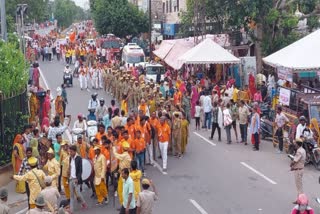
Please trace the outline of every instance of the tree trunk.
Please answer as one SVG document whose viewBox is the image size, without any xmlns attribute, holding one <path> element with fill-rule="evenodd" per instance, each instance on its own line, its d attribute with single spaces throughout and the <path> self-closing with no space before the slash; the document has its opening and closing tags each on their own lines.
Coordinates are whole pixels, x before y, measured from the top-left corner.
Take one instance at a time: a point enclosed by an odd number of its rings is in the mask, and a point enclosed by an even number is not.
<svg viewBox="0 0 320 214">
<path fill-rule="evenodd" d="M 257 67 L 257 73 L 261 73 L 262 71 L 262 49 L 261 44 L 262 46 L 263 32 L 263 28 L 262 24 L 258 23 L 257 22 L 256 29 L 256 35 L 257 39 L 255 43 L 255 52 Z"/>
</svg>

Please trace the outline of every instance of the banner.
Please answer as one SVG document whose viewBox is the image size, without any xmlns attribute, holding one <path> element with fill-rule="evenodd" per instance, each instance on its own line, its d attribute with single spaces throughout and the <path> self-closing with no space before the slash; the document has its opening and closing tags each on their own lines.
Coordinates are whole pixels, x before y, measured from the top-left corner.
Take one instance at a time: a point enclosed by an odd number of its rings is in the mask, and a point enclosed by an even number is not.
<svg viewBox="0 0 320 214">
<path fill-rule="evenodd" d="M 288 106 L 290 105 L 290 99 L 291 91 L 287 89 L 283 88 L 280 88 L 279 99 L 279 103 L 283 105 Z"/>
<path fill-rule="evenodd" d="M 248 78 L 250 73 L 252 73 L 252 75 L 256 76 L 257 72 L 256 63 L 256 57 L 240 57 L 241 61 L 242 71 L 242 73 L 240 73 L 241 79 L 242 77 L 243 85 L 249 85 L 249 80 Z"/>
<path fill-rule="evenodd" d="M 278 74 L 278 78 L 284 80 L 291 82 L 293 81 L 292 75 L 292 71 L 285 68 L 278 67 L 277 70 Z"/>
</svg>

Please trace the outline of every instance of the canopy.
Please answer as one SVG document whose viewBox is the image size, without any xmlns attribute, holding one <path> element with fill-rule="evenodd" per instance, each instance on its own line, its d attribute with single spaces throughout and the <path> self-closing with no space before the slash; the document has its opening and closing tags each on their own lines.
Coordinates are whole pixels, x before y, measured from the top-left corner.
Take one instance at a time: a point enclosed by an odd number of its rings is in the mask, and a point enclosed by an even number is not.
<svg viewBox="0 0 320 214">
<path fill-rule="evenodd" d="M 177 40 L 163 40 L 161 44 L 157 50 L 153 51 L 153 53 L 161 59 L 164 59 L 171 50 Z"/>
<path fill-rule="evenodd" d="M 319 58 L 320 52 L 320 29 L 314 32 L 303 38 L 280 50 L 262 59 L 265 63 L 274 67 L 282 67 L 289 68 L 293 70 L 305 70 L 320 69 L 320 62 Z"/>
<path fill-rule="evenodd" d="M 194 46 L 194 44 L 193 40 L 190 40 L 180 39 L 176 41 L 171 50 L 164 59 L 164 60 L 166 63 L 167 64 L 174 69 L 177 70 L 181 68 L 183 64 L 184 63 L 180 61 L 177 59 L 189 50 Z"/>
<path fill-rule="evenodd" d="M 188 51 L 180 57 L 177 59 L 181 62 L 187 64 L 236 64 L 240 63 L 240 59 L 239 59 L 233 55 L 216 43 L 211 39 L 207 38 L 196 46 Z"/>
</svg>

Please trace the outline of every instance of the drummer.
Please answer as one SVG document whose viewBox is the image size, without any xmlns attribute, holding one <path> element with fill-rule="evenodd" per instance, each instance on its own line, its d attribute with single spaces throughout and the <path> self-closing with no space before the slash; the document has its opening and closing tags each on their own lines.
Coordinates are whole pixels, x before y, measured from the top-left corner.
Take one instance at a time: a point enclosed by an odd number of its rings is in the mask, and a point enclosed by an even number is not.
<svg viewBox="0 0 320 214">
<path fill-rule="evenodd" d="M 101 150 L 100 145 L 96 145 L 94 148 L 96 156 L 95 155 L 94 162 L 94 170 L 95 174 L 94 181 L 95 189 L 97 198 L 97 202 L 98 201 L 96 205 L 103 205 L 103 203 L 107 204 L 108 202 L 108 194 L 107 187 L 105 182 L 106 170 L 106 159 L 104 155 L 102 153 L 101 155 Z"/>
</svg>

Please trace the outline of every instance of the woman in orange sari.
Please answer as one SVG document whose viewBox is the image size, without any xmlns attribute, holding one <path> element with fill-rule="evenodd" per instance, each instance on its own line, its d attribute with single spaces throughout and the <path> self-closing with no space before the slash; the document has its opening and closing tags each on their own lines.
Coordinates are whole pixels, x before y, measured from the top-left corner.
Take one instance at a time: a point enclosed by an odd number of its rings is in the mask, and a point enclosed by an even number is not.
<svg viewBox="0 0 320 214">
<path fill-rule="evenodd" d="M 55 100 L 55 109 L 56 115 L 58 115 L 60 119 L 60 121 L 63 125 L 64 119 L 63 102 L 63 99 L 61 95 L 62 91 L 62 90 L 59 86 L 57 89 L 57 96 Z"/>
<path fill-rule="evenodd" d="M 22 162 L 25 157 L 25 154 L 23 145 L 23 139 L 22 135 L 18 134 L 17 134 L 14 140 L 13 144 L 12 159 L 13 171 L 14 175 L 17 175 L 19 172 Z M 17 181 L 16 186 L 16 192 L 19 193 L 25 193 L 26 190 L 25 183 L 24 181 Z"/>
</svg>

